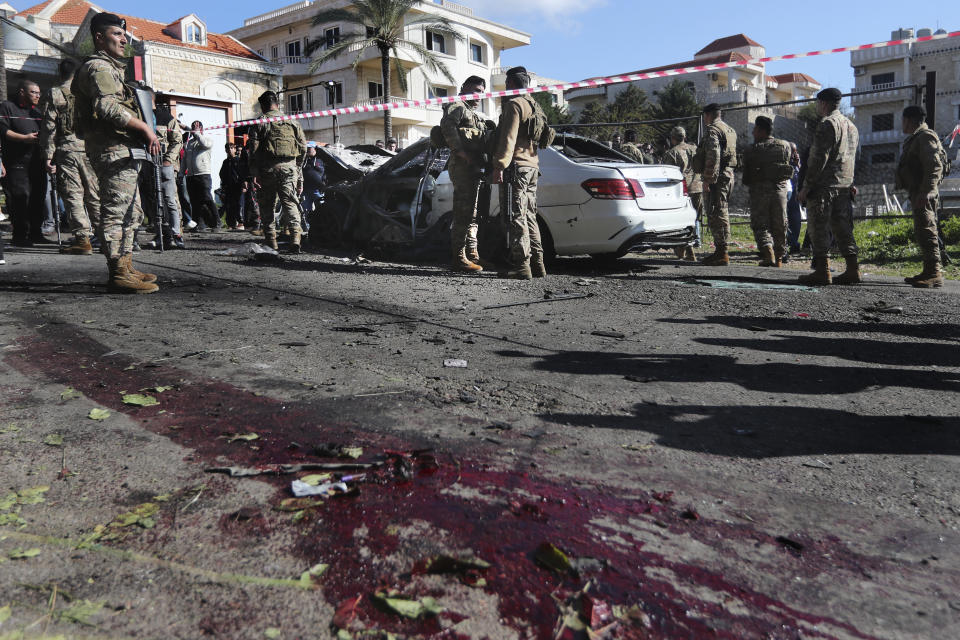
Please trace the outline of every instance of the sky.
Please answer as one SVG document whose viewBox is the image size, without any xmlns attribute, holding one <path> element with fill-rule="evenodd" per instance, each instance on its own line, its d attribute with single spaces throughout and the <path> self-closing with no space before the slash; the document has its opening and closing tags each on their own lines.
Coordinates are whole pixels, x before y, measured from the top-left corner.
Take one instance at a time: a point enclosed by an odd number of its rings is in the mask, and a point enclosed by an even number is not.
<svg viewBox="0 0 960 640">
<path fill-rule="evenodd" d="M 473 9 L 476 15 L 531 33 L 532 45 L 503 53 L 504 66 L 522 64 L 540 76 L 568 81 L 616 74 L 690 60 L 695 52 L 717 38 L 742 32 L 765 46 L 770 56 L 878 42 L 890 39 L 890 32 L 900 27 L 960 29 L 960 13 L 955 0 L 853 2 L 812 0 L 801 3 L 775 3 L 750 0 L 723 3 L 698 1 L 666 3 L 641 0 L 458 0 Z M 293 3 L 280 0 L 208 0 L 200 5 L 194 0 L 168 0 L 152 3 L 123 0 L 93 0 L 106 9 L 166 22 L 196 11 L 213 32 L 225 32 L 241 26 L 243 19 Z M 768 64 L 769 75 L 804 71 L 825 86 L 835 86 L 845 91 L 854 85 L 849 52 L 820 57 Z M 13 1 L 17 9 L 33 4 Z"/>
</svg>

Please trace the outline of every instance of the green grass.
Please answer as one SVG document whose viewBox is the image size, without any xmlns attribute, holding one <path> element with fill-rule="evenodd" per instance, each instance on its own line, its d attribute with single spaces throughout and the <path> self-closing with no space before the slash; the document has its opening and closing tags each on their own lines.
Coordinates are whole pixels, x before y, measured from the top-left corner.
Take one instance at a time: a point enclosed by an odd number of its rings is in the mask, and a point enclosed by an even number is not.
<svg viewBox="0 0 960 640">
<path fill-rule="evenodd" d="M 913 223 L 911 219 L 894 219 L 890 220 L 866 220 L 855 222 L 854 235 L 860 251 L 861 267 L 865 272 L 900 277 L 916 274 L 922 270 L 922 259 L 919 249 L 914 240 Z M 948 252 L 955 262 L 944 266 L 944 276 L 951 279 L 960 279 L 960 217 L 953 217 L 943 222 L 943 233 Z M 731 222 L 732 239 L 735 247 L 735 257 L 752 259 L 755 255 L 755 242 L 749 224 L 736 224 L 744 218 L 733 218 Z M 807 269 L 809 260 L 793 260 L 788 267 Z M 705 243 L 711 241 L 709 230 L 705 229 Z M 807 230 L 805 223 L 800 234 L 802 238 Z"/>
</svg>

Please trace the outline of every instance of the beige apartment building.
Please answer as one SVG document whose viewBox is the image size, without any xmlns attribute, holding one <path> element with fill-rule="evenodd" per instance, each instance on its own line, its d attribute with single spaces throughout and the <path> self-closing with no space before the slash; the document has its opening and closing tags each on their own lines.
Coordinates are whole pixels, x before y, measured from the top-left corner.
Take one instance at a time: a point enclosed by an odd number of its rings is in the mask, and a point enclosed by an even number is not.
<svg viewBox="0 0 960 640">
<path fill-rule="evenodd" d="M 671 76 L 651 78 L 628 83 L 646 92 L 652 99 L 654 93 L 677 79 L 687 82 L 702 104 L 717 103 L 723 108 L 738 106 L 754 106 L 758 108 L 728 113 L 724 118 L 742 134 L 749 130 L 748 123 L 753 121 L 757 115 L 773 115 L 763 105 L 811 98 L 822 88 L 820 83 L 807 74 L 797 73 L 767 75 L 765 63 L 751 63 L 722 69 Z M 743 33 L 717 39 L 695 53 L 693 59 L 668 65 L 628 72 L 634 74 L 664 71 L 702 65 L 739 62 L 765 57 L 766 51 L 764 46 Z M 618 84 L 599 87 L 571 89 L 564 93 L 570 113 L 577 114 L 590 103 L 596 101 L 611 103 L 628 84 Z"/>
<path fill-rule="evenodd" d="M 851 102 L 854 109 L 856 123 L 861 133 L 862 161 L 865 165 L 881 169 L 894 167 L 904 136 L 901 130 L 900 114 L 905 107 L 914 104 L 922 104 L 928 113 L 928 124 L 942 136 L 951 132 L 960 122 L 960 42 L 957 38 L 918 42 L 851 52 L 851 59 L 855 80 Z M 915 32 L 912 28 L 893 31 L 890 39 L 897 40 L 928 36 L 934 33 L 931 29 L 920 29 Z M 936 34 L 947 33 L 941 29 Z"/>
<path fill-rule="evenodd" d="M 530 34 L 479 17 L 468 7 L 445 0 L 426 2 L 414 8 L 412 12 L 433 14 L 449 19 L 465 38 L 461 43 L 417 25 L 408 27 L 405 38 L 434 52 L 447 66 L 456 80 L 453 84 L 442 76 L 431 74 L 412 50 L 399 49 L 399 58 L 407 83 L 407 92 L 402 92 L 395 68 L 391 80 L 392 96 L 384 96 L 379 53 L 375 48 L 355 49 L 325 64 L 313 74 L 310 69 L 311 58 L 306 55 L 308 42 L 319 40 L 328 46 L 337 42 L 353 25 L 335 23 L 313 26 L 313 17 L 320 9 L 348 7 L 346 0 L 304 0 L 245 20 L 243 26 L 229 33 L 266 59 L 282 65 L 284 88 L 284 108 L 287 113 L 308 112 L 326 109 L 456 95 L 461 81 L 472 74 L 488 81 L 488 88 L 503 88 L 505 70 L 501 68 L 501 52 L 530 44 Z M 423 107 L 408 107 L 392 110 L 393 130 L 402 147 L 429 135 L 430 128 L 440 122 L 443 110 L 439 104 Z M 337 119 L 340 141 L 343 145 L 372 144 L 383 138 L 383 112 L 341 115 Z M 306 118 L 301 121 L 309 139 L 323 143 L 334 142 L 333 118 Z M 498 108 L 495 100 L 484 100 L 480 110 L 495 119 Z M 538 83 L 560 82 L 536 77 Z M 359 54 L 359 63 L 355 69 L 352 65 Z"/>
</svg>

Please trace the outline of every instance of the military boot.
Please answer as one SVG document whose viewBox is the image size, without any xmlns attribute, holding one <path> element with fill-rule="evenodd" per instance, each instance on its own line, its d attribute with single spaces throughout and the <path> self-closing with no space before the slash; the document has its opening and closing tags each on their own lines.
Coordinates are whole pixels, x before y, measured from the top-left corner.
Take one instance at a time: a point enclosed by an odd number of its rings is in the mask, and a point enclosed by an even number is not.
<svg viewBox="0 0 960 640">
<path fill-rule="evenodd" d="M 89 238 L 85 237 L 75 237 L 71 244 L 60 249 L 60 253 L 71 255 L 92 255 L 93 249 Z"/>
<path fill-rule="evenodd" d="M 833 284 L 838 285 L 849 285 L 860 284 L 863 280 L 862 275 L 859 269 L 858 256 L 845 256 L 846 268 L 845 272 L 833 278 Z"/>
<path fill-rule="evenodd" d="M 292 232 L 290 242 L 289 253 L 294 254 L 298 254 L 302 253 L 301 248 L 301 240 L 302 236 L 301 231 L 297 230 Z"/>
<path fill-rule="evenodd" d="M 530 269 L 533 278 L 544 278 L 547 274 L 543 254 L 532 254 L 530 262 Z"/>
<path fill-rule="evenodd" d="M 778 261 L 776 257 L 772 246 L 765 246 L 760 248 L 760 259 L 759 266 L 764 267 L 775 267 L 779 266 Z"/>
<path fill-rule="evenodd" d="M 264 233 L 264 245 L 267 246 L 275 251 L 278 250 L 277 236 L 275 231 L 265 230 Z"/>
<path fill-rule="evenodd" d="M 696 257 L 694 249 L 692 246 L 687 246 L 683 253 L 683 260 L 690 262 L 696 262 Z"/>
<path fill-rule="evenodd" d="M 125 264 L 128 270 L 134 277 L 139 278 L 142 282 L 153 283 L 157 281 L 157 276 L 149 273 L 141 272 L 134 267 L 132 261 L 132 254 L 127 254 L 120 259 L 125 262 Z"/>
<path fill-rule="evenodd" d="M 481 259 L 478 253 L 478 250 L 476 246 L 472 247 L 467 247 L 465 256 L 466 255 L 467 260 L 468 260 L 474 264 L 481 265 Z"/>
<path fill-rule="evenodd" d="M 830 270 L 829 259 L 826 257 L 815 257 L 813 260 L 814 269 L 813 273 L 806 275 L 801 275 L 798 279 L 801 284 L 812 286 L 823 286 L 832 284 L 832 276 Z"/>
<path fill-rule="evenodd" d="M 726 247 L 717 246 L 714 253 L 700 261 L 702 265 L 709 266 L 725 266 L 729 265 L 729 255 Z"/>
<path fill-rule="evenodd" d="M 505 279 L 530 280 L 533 278 L 532 270 L 529 264 L 526 264 L 518 266 L 512 267 L 508 270 L 498 272 L 498 278 Z"/>
<path fill-rule="evenodd" d="M 775 255 L 775 262 L 774 267 L 778 268 L 783 267 L 781 266 L 789 260 L 786 257 L 787 254 L 782 250 L 775 250 L 774 257 Z"/>
<path fill-rule="evenodd" d="M 123 258 L 110 258 L 108 261 L 108 267 L 110 276 L 107 286 L 108 291 L 112 293 L 135 294 L 143 294 L 156 292 L 159 288 L 156 284 L 144 282 L 132 274 Z"/>
<path fill-rule="evenodd" d="M 941 263 L 937 260 L 929 260 L 924 262 L 924 271 L 914 278 L 910 285 L 916 288 L 939 288 L 943 286 L 944 282 Z"/>
<path fill-rule="evenodd" d="M 473 262 L 467 258 L 464 249 L 461 249 L 458 253 L 453 256 L 451 263 L 451 269 L 455 271 L 464 272 L 479 272 L 483 270 L 483 267 Z"/>
</svg>

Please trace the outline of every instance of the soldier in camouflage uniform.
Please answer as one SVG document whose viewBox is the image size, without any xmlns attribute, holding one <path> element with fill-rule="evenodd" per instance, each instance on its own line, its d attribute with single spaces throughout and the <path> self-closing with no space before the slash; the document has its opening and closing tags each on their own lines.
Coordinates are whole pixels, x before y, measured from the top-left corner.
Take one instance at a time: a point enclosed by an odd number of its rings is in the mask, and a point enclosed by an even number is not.
<svg viewBox="0 0 960 640">
<path fill-rule="evenodd" d="M 693 170 L 694 159 L 697 151 L 696 146 L 686 142 L 686 132 L 683 127 L 677 126 L 672 129 L 670 137 L 672 145 L 665 153 L 663 159 L 663 164 L 675 166 L 679 168 L 684 177 L 685 182 L 692 205 L 697 212 L 697 232 L 699 240 L 699 230 L 700 218 L 703 212 L 703 188 L 701 175 Z M 675 248 L 676 257 L 689 261 L 696 261 L 693 246 Z"/>
<path fill-rule="evenodd" d="M 743 159 L 743 183 L 749 188 L 751 225 L 761 258 L 760 267 L 780 267 L 786 250 L 786 230 L 787 182 L 794 172 L 791 162 L 792 150 L 789 143 L 772 137 L 772 119 L 760 115 L 756 120 L 753 132 L 754 143 L 745 153 Z"/>
<path fill-rule="evenodd" d="M 937 225 L 937 212 L 940 184 L 948 172 L 948 157 L 937 134 L 925 123 L 926 113 L 920 106 L 910 106 L 903 111 L 902 118 L 903 132 L 908 136 L 904 142 L 896 173 L 896 188 L 907 190 L 911 202 L 916 240 L 922 252 L 924 268 L 920 274 L 906 278 L 906 282 L 917 288 L 938 288 L 943 286 L 942 261 Z"/>
<path fill-rule="evenodd" d="M 48 173 L 56 177 L 56 191 L 63 201 L 74 239 L 69 246 L 61 248 L 61 253 L 77 255 L 92 255 L 91 237 L 99 224 L 99 190 L 97 177 L 86 154 L 83 141 L 77 138 L 74 129 L 74 97 L 69 89 L 77 65 L 72 59 L 63 59 L 59 66 L 61 84 L 50 89 L 41 106 L 43 117 L 40 127 L 40 143 Z"/>
<path fill-rule="evenodd" d="M 290 252 L 296 254 L 301 252 L 301 233 L 298 185 L 302 185 L 302 168 L 306 155 L 306 140 L 302 128 L 296 121 L 287 120 L 252 125 L 247 145 L 250 174 L 257 190 L 265 243 L 276 251 L 278 247 L 275 214 L 278 199 L 281 207 L 280 226 L 290 230 Z M 282 117 L 277 94 L 272 91 L 266 91 L 257 99 L 264 117 Z"/>
<path fill-rule="evenodd" d="M 638 140 L 637 132 L 633 130 L 627 130 L 625 136 L 626 142 L 619 146 L 618 151 L 634 160 L 638 164 L 647 164 L 645 157 L 643 152 L 637 144 Z"/>
<path fill-rule="evenodd" d="M 546 276 L 543 250 L 537 218 L 537 191 L 539 171 L 538 149 L 549 146 L 555 135 L 538 103 L 529 94 L 504 99 L 493 160 L 493 182 L 500 185 L 500 212 L 507 217 L 510 252 L 510 268 L 497 274 L 500 278 L 527 279 Z M 514 67 L 506 73 L 506 89 L 520 89 L 529 87 L 530 77 L 524 67 Z"/>
<path fill-rule="evenodd" d="M 479 104 L 479 100 L 453 102 L 446 106 L 440 126 L 443 137 L 451 151 L 448 171 L 454 189 L 453 202 L 453 219 L 451 229 L 451 249 L 452 255 L 451 268 L 457 271 L 482 271 L 477 246 L 477 204 L 484 158 L 483 147 L 488 128 L 485 122 L 475 110 Z M 487 85 L 482 78 L 471 76 L 461 86 L 460 95 L 484 93 Z"/>
<path fill-rule="evenodd" d="M 730 236 L 728 202 L 734 183 L 734 169 L 737 165 L 737 136 L 735 131 L 721 119 L 721 113 L 718 104 L 710 104 L 703 109 L 703 122 L 705 129 L 694 160 L 694 171 L 702 175 L 707 220 L 713 236 L 715 247 L 714 253 L 701 260 L 703 264 L 711 266 L 729 265 L 728 245 Z"/>
<path fill-rule="evenodd" d="M 96 53 L 85 61 L 71 83 L 71 92 L 75 96 L 76 132 L 85 142 L 85 149 L 99 180 L 101 249 L 107 259 L 110 276 L 108 290 L 121 293 L 150 293 L 158 290 L 156 276 L 139 272 L 132 266 L 132 247 L 135 234 L 134 205 L 145 146 L 147 154 L 154 155 L 160 153 L 160 144 L 152 127 L 143 119 L 132 88 L 124 82 L 125 62 L 123 55 L 127 43 L 124 20 L 111 13 L 98 13 L 91 21 L 90 26 Z"/>
<path fill-rule="evenodd" d="M 808 211 L 808 232 L 812 241 L 814 272 L 800 278 L 801 283 L 810 285 L 855 284 L 862 282 L 857 255 L 858 249 L 853 236 L 852 210 L 850 201 L 859 141 L 859 134 L 853 122 L 838 110 L 842 94 L 838 89 L 828 88 L 817 94 L 817 114 L 822 118 L 816 129 L 808 160 L 804 185 L 799 195 L 800 204 L 806 204 Z M 829 232 L 830 228 L 846 262 L 846 271 L 835 278 L 831 276 L 828 254 L 830 246 Z"/>
</svg>

